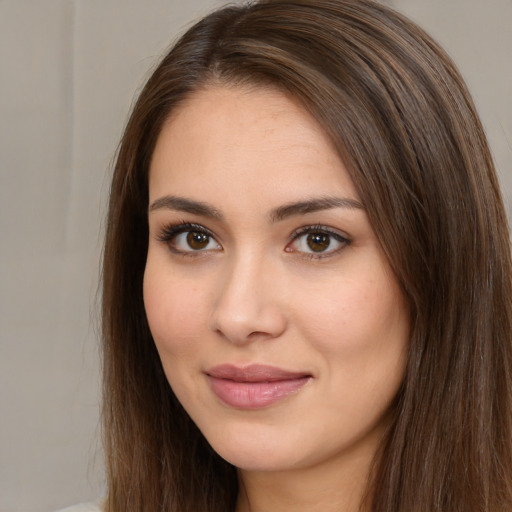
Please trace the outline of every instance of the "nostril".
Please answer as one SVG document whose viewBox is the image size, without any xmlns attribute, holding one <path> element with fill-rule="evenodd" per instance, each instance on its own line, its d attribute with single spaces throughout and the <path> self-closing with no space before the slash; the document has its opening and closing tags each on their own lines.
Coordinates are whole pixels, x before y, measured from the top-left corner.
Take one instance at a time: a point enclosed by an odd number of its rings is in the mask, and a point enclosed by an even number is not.
<svg viewBox="0 0 512 512">
<path fill-rule="evenodd" d="M 262 282 L 264 274 L 269 280 L 268 272 L 265 274 L 259 265 L 255 265 L 254 260 L 245 260 L 234 263 L 229 269 L 229 274 L 225 276 L 217 291 L 218 294 L 212 305 L 212 309 L 209 321 L 209 327 L 211 331 L 233 343 L 244 343 L 270 339 L 279 336 L 286 327 L 285 315 L 274 286 L 267 286 Z"/>
</svg>

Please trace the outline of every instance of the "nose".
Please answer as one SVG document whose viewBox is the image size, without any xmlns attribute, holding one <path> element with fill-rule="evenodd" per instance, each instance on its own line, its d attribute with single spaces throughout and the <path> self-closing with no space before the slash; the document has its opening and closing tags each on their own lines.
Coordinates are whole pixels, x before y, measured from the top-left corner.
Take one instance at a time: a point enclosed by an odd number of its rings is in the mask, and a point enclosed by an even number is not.
<svg viewBox="0 0 512 512">
<path fill-rule="evenodd" d="M 279 336 L 286 330 L 287 320 L 282 300 L 282 291 L 278 286 L 279 279 L 275 268 L 261 261 L 249 257 L 244 260 L 240 260 L 229 265 L 222 277 L 213 306 L 210 321 L 209 328 L 233 344 L 242 344 L 259 339 L 271 339 Z"/>
</svg>

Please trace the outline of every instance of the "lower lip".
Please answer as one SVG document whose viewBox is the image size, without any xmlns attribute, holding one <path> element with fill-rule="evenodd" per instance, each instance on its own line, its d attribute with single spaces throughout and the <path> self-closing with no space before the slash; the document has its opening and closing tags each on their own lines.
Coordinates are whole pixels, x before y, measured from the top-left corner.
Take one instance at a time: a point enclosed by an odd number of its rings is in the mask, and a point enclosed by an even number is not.
<svg viewBox="0 0 512 512">
<path fill-rule="evenodd" d="M 224 403 L 232 407 L 245 410 L 264 408 L 280 401 L 297 392 L 310 380 L 309 376 L 291 379 L 277 381 L 253 382 L 241 382 L 209 376 L 209 379 L 212 391 Z"/>
</svg>

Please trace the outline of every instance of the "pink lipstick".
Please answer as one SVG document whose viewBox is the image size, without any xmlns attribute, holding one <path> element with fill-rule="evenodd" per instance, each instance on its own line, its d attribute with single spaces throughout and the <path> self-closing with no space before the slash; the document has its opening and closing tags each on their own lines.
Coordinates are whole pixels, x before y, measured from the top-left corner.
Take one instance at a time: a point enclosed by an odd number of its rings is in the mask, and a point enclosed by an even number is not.
<svg viewBox="0 0 512 512">
<path fill-rule="evenodd" d="M 224 403 L 232 407 L 242 409 L 256 409 L 265 407 L 275 403 L 297 392 L 312 378 L 311 374 L 298 372 L 292 372 L 266 365 L 252 365 L 245 367 L 239 367 L 227 364 L 214 367 L 207 371 L 212 391 Z"/>
</svg>

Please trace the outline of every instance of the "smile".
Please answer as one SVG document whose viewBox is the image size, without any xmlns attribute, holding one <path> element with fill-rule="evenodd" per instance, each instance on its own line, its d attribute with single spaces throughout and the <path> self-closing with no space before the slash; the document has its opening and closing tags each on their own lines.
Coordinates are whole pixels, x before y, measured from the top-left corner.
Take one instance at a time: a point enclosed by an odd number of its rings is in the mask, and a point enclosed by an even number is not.
<svg viewBox="0 0 512 512">
<path fill-rule="evenodd" d="M 289 396 L 298 392 L 312 377 L 309 373 L 291 372 L 275 367 L 264 365 L 253 365 L 242 368 L 231 365 L 221 365 L 213 368 L 206 372 L 213 392 L 220 400 L 230 407 L 249 410 L 263 408 L 284 399 Z"/>
</svg>

